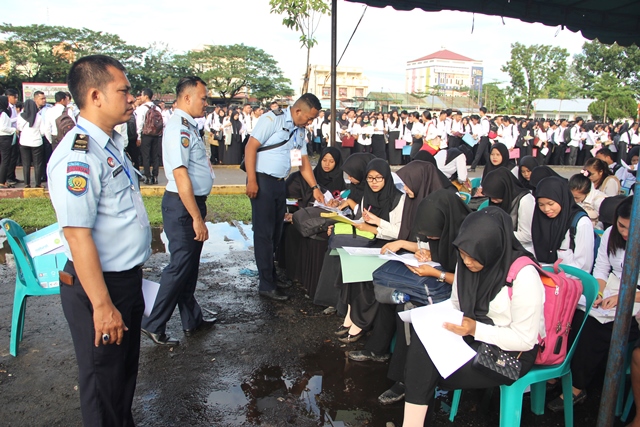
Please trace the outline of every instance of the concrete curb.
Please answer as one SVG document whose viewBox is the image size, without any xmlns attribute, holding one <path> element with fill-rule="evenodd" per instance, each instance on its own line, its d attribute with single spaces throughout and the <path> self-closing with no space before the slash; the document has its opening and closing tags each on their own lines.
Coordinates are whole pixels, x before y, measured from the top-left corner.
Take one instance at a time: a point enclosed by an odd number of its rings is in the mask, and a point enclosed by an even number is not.
<svg viewBox="0 0 640 427">
<path fill-rule="evenodd" d="M 0 191 L 0 199 L 10 199 L 47 198 L 49 197 L 49 193 L 46 189 L 40 188 L 19 188 L 15 189 L 4 189 Z M 242 195 L 246 193 L 246 185 L 213 185 L 210 195 Z M 141 194 L 144 196 L 162 196 L 165 191 L 165 186 L 141 186 Z"/>
</svg>

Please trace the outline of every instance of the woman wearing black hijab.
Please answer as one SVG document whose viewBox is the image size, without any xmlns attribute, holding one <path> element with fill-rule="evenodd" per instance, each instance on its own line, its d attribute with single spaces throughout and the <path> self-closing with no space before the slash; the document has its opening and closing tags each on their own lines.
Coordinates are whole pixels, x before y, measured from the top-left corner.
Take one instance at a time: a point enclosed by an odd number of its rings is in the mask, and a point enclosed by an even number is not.
<svg viewBox="0 0 640 427">
<path fill-rule="evenodd" d="M 239 118 L 239 110 L 233 110 L 230 115 L 231 133 L 231 143 L 226 147 L 226 151 L 224 157 L 224 163 L 228 165 L 238 165 L 242 162 L 243 148 L 242 144 L 243 134 L 243 125 Z"/>
<path fill-rule="evenodd" d="M 25 187 L 30 187 L 30 171 L 32 160 L 34 166 L 35 186 L 42 188 L 41 179 L 43 172 L 44 149 L 40 125 L 42 118 L 39 113 L 39 109 L 34 100 L 29 99 L 24 102 L 24 108 L 17 121 L 17 130 L 21 132 L 19 141 L 24 177 Z"/>
<path fill-rule="evenodd" d="M 11 156 L 12 144 L 15 132 L 15 128 L 11 126 L 11 111 L 7 96 L 0 96 L 0 189 L 5 188 L 11 188 L 14 186 L 7 183 L 7 176 L 9 164 Z"/>
<path fill-rule="evenodd" d="M 340 167 L 341 161 L 341 153 L 336 147 L 328 147 L 323 150 L 316 166 L 314 169 L 314 174 L 317 183 L 323 191 L 330 191 L 335 198 L 336 192 L 340 192 L 345 189 L 345 183 L 343 177 L 343 173 Z"/>
<path fill-rule="evenodd" d="M 376 157 L 369 153 L 355 153 L 357 154 L 350 155 L 344 162 L 341 169 L 346 173 L 351 184 L 350 187 L 350 193 L 346 200 L 340 205 L 340 209 L 343 209 L 348 206 L 353 210 L 355 207 L 362 199 L 366 185 L 365 173 L 368 163 Z"/>
<path fill-rule="evenodd" d="M 428 162 L 432 164 L 437 168 L 438 166 L 436 160 L 432 154 L 426 151 L 420 150 L 412 160 L 424 161 Z M 438 175 L 441 183 L 444 188 L 453 192 L 457 192 L 458 190 L 444 173 L 438 169 Z"/>
<path fill-rule="evenodd" d="M 534 195 L 535 193 L 535 189 L 540 181 L 545 178 L 550 177 L 555 177 L 566 180 L 568 184 L 568 181 L 556 172 L 550 167 L 546 165 L 542 165 L 534 168 L 531 173 L 529 181 L 529 185 L 534 188 Z"/>
<path fill-rule="evenodd" d="M 504 144 L 497 142 L 492 145 L 490 152 L 490 162 L 486 164 L 486 165 L 483 171 L 482 180 L 483 181 L 487 174 L 494 170 L 498 168 L 506 168 L 510 171 L 516 164 L 509 159 L 509 150 Z"/>
<path fill-rule="evenodd" d="M 373 233 L 379 241 L 389 241 L 397 239 L 400 231 L 403 216 L 405 195 L 395 186 L 389 165 L 384 159 L 374 159 L 368 164 L 365 174 L 367 185 L 358 212 L 362 212 L 362 218 L 366 223 L 353 226 L 359 230 Z M 347 312 L 342 325 L 336 332 L 343 336 L 338 340 L 345 343 L 351 343 L 360 339 L 364 333 L 372 327 L 379 306 L 374 294 L 372 282 L 359 282 L 341 286 L 340 300 L 343 307 L 347 306 Z"/>
<path fill-rule="evenodd" d="M 487 175 L 483 183 L 483 191 L 484 195 L 490 198 L 490 203 L 503 209 L 506 213 L 510 215 L 514 226 L 514 234 L 516 238 L 523 246 L 527 251 L 533 251 L 531 232 L 532 221 L 536 203 L 535 199 L 529 190 L 522 186 L 512 173 L 505 168 L 498 168 Z"/>
<path fill-rule="evenodd" d="M 464 221 L 453 244 L 458 250 L 457 265 L 451 300 L 453 307 L 465 313 L 461 325 L 444 323 L 443 327 L 456 334 L 465 337 L 465 341 L 476 351 L 482 342 L 498 347 L 502 350 L 519 357 L 521 368 L 520 376 L 526 374 L 533 366 L 538 349 L 537 344 L 543 314 L 544 290 L 538 273 L 534 266 L 526 266 L 521 269 L 511 284 L 512 292 L 507 289 L 506 277 L 512 263 L 521 256 L 533 258 L 513 236 L 511 220 L 505 212 L 495 207 L 489 207 L 483 210 L 469 214 Z M 403 426 L 407 427 L 422 426 L 430 403 L 434 397 L 436 385 L 447 390 L 489 388 L 507 383 L 484 373 L 473 366 L 473 359 L 445 379 L 440 375 L 412 326 L 411 339 L 406 362 L 406 390 Z"/>
<path fill-rule="evenodd" d="M 542 263 L 552 264 L 561 258 L 563 263 L 583 270 L 590 273 L 594 262 L 594 235 L 593 224 L 584 210 L 577 205 L 565 179 L 554 177 L 548 177 L 538 183 L 535 194 L 537 206 L 534 212 L 532 226 L 532 235 L 534 251 L 537 260 Z M 573 231 L 570 228 L 575 219 L 576 215 L 582 215 Z"/>
<path fill-rule="evenodd" d="M 530 184 L 531 174 L 534 169 L 539 166 L 538 160 L 532 156 L 525 156 L 520 159 L 520 163 L 518 169 L 518 180 L 522 186 L 530 190 L 535 190 L 535 187 Z"/>
</svg>

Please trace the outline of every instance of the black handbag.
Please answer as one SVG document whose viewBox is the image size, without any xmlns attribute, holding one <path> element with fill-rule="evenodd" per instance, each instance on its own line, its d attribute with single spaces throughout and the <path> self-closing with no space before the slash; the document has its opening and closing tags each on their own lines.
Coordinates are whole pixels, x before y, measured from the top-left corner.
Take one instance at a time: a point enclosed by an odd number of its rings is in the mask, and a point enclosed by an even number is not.
<svg viewBox="0 0 640 427">
<path fill-rule="evenodd" d="M 522 366 L 519 358 L 522 352 L 515 357 L 508 352 L 503 351 L 498 346 L 482 343 L 479 347 L 472 363 L 473 367 L 481 371 L 488 376 L 492 377 L 506 385 L 514 383 L 520 376 Z"/>
</svg>

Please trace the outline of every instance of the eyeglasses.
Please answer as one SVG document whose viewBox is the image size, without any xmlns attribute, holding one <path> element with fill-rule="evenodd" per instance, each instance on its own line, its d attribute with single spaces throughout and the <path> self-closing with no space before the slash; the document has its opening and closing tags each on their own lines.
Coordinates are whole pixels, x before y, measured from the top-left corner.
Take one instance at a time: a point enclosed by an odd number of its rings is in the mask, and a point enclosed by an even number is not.
<svg viewBox="0 0 640 427">
<path fill-rule="evenodd" d="M 366 178 L 367 182 L 372 183 L 374 182 L 379 183 L 384 181 L 384 177 L 382 176 L 380 176 L 374 177 L 369 176 Z"/>
</svg>

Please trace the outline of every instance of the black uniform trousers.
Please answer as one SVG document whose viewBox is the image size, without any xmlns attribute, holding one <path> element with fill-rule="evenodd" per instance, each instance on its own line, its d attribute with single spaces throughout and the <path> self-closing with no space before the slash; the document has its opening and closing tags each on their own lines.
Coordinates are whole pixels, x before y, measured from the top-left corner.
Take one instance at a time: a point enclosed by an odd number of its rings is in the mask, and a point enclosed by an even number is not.
<svg viewBox="0 0 640 427">
<path fill-rule="evenodd" d="M 12 147 L 13 135 L 0 135 L 0 184 L 5 184 L 7 180 L 8 174 L 9 166 L 11 162 L 11 157 Z"/>
<path fill-rule="evenodd" d="M 180 313 L 183 330 L 192 330 L 198 327 L 202 321 L 202 311 L 194 296 L 199 270 L 200 258 L 203 242 L 194 240 L 195 236 L 192 217 L 184 206 L 178 194 L 173 192 L 165 191 L 162 202 L 162 212 L 164 228 L 168 241 L 170 256 L 170 263 L 162 272 L 160 282 L 160 288 L 153 308 L 149 316 L 143 319 L 142 328 L 152 333 L 161 334 L 165 333 L 166 324 L 172 315 L 177 304 Z M 202 218 L 206 218 L 206 196 L 195 196 Z"/>
<path fill-rule="evenodd" d="M 84 289 L 76 277 L 73 286 L 60 284 L 60 293 L 63 311 L 71 332 L 79 370 L 79 387 L 83 424 L 88 427 L 111 427 L 115 426 L 134 427 L 134 423 L 131 408 L 136 385 L 140 347 L 140 325 L 144 310 L 144 301 L 142 291 L 142 270 L 139 266 L 127 271 L 103 273 L 104 278 L 111 300 L 122 316 L 124 323 L 127 327 L 121 345 L 114 344 L 94 346 L 95 334 L 92 305 Z M 76 276 L 73 263 L 69 260 L 63 270 Z"/>
<path fill-rule="evenodd" d="M 485 165 L 490 162 L 490 147 L 491 143 L 487 136 L 482 136 L 476 146 L 476 150 L 475 156 L 471 164 L 471 168 L 475 169 L 482 158 L 485 160 Z"/>
<path fill-rule="evenodd" d="M 286 209 L 286 187 L 285 180 L 276 178 L 267 174 L 257 173 L 258 193 L 256 197 L 251 199 L 252 213 L 252 221 L 254 237 L 254 250 L 259 277 L 259 291 L 270 291 L 276 289 L 277 280 L 275 276 L 274 255 L 277 245 L 280 241 L 283 228 L 283 222 Z"/>
<path fill-rule="evenodd" d="M 138 147 L 135 140 L 130 140 L 125 150 L 129 155 L 133 166 L 136 170 L 140 171 L 140 159 L 141 155 L 140 152 L 140 147 Z"/>
<path fill-rule="evenodd" d="M 25 186 L 30 186 L 31 182 L 30 176 L 30 172 L 32 161 L 34 168 L 34 173 L 35 185 L 37 186 L 41 185 L 41 177 L 43 166 L 43 161 L 44 149 L 42 145 L 37 147 L 24 146 L 20 145 L 20 152 L 21 152 L 24 180 Z"/>
<path fill-rule="evenodd" d="M 10 157 L 10 160 L 8 164 L 7 179 L 11 181 L 17 181 L 17 177 L 15 171 L 19 161 L 21 162 L 20 155 L 20 145 L 17 141 L 16 144 L 12 145 Z"/>
<path fill-rule="evenodd" d="M 162 154 L 162 136 L 141 135 L 141 141 L 140 152 L 141 152 L 145 178 L 150 178 L 153 173 L 153 177 L 158 177 L 160 162 L 160 157 Z M 152 171 L 149 169 L 153 167 Z"/>
</svg>

